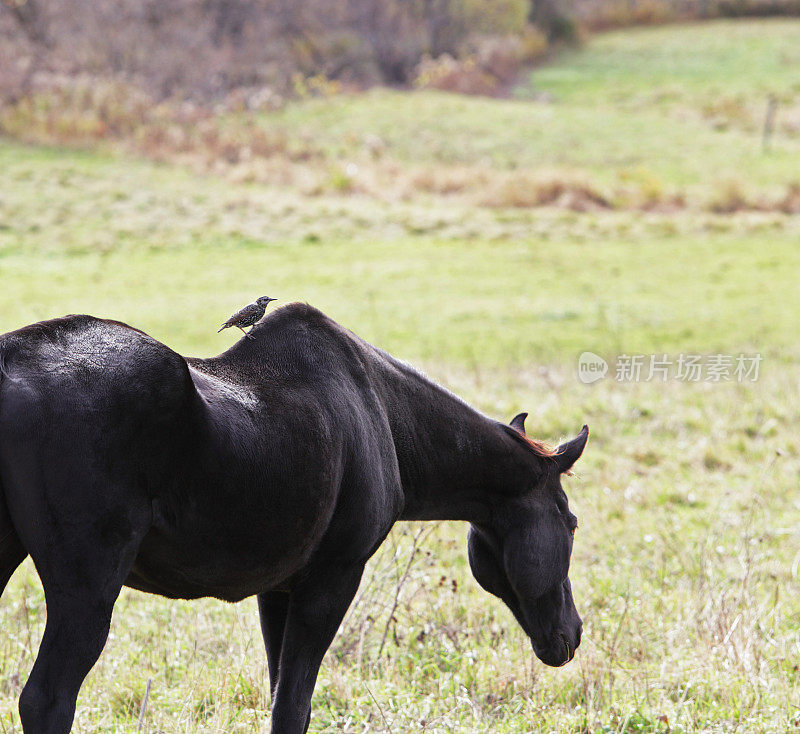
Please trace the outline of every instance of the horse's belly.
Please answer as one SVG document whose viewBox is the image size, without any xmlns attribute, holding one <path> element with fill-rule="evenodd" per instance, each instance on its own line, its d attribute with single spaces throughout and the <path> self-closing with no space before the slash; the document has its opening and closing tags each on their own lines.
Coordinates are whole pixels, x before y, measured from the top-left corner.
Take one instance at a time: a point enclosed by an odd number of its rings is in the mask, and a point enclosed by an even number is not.
<svg viewBox="0 0 800 734">
<path fill-rule="evenodd" d="M 305 566 L 319 539 L 312 531 L 289 538 L 285 533 L 275 533 L 272 539 L 266 532 L 255 537 L 243 533 L 226 535 L 218 530 L 209 530 L 204 533 L 166 533 L 153 529 L 144 539 L 126 584 L 134 588 L 172 598 L 187 598 L 214 597 L 229 601 L 237 601 L 286 584 L 290 578 Z"/>
<path fill-rule="evenodd" d="M 212 578 L 194 579 L 190 576 L 177 573 L 172 569 L 161 567 L 154 571 L 151 567 L 136 564 L 124 583 L 127 587 L 173 599 L 195 599 L 211 597 L 230 602 L 236 602 L 280 585 L 265 578 L 254 579 L 233 583 L 221 578 Z"/>
</svg>

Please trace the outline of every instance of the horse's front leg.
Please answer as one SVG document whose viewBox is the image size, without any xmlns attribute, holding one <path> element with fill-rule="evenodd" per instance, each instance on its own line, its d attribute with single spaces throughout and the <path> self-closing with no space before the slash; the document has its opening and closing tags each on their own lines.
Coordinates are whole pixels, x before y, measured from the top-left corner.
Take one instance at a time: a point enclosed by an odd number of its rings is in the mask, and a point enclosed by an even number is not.
<svg viewBox="0 0 800 734">
<path fill-rule="evenodd" d="M 288 592 L 275 591 L 258 594 L 258 605 L 262 632 L 266 649 L 270 680 L 270 690 L 273 703 L 277 684 L 280 658 L 284 635 L 290 597 Z"/>
<path fill-rule="evenodd" d="M 272 734 L 305 734 L 310 723 L 310 704 L 320 665 L 358 588 L 364 567 L 363 562 L 353 566 L 318 569 L 293 590 L 289 598 L 278 670 L 277 683 L 272 702 Z"/>
</svg>

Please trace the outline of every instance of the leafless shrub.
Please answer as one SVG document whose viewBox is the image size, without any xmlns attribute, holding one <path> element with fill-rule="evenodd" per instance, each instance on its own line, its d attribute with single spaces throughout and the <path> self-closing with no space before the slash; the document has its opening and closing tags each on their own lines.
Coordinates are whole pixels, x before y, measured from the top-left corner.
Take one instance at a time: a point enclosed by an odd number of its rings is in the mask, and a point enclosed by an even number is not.
<svg viewBox="0 0 800 734">
<path fill-rule="evenodd" d="M 411 173 L 411 186 L 414 192 L 420 192 L 444 195 L 463 193 L 479 189 L 489 183 L 490 176 L 488 172 L 469 167 L 429 167 Z"/>
<path fill-rule="evenodd" d="M 464 43 L 458 56 L 447 53 L 435 58 L 425 55 L 414 70 L 414 85 L 423 88 L 433 88 L 467 94 L 493 95 L 504 91 L 517 77 L 523 64 L 531 64 L 543 58 L 548 49 L 548 41 L 540 30 L 529 25 L 523 33 L 514 36 L 482 35 L 472 35 Z"/>
<path fill-rule="evenodd" d="M 786 214 L 800 214 L 800 183 L 794 182 L 787 186 L 786 190 L 783 196 L 777 203 L 777 209 Z"/>
<path fill-rule="evenodd" d="M 455 58 L 449 54 L 445 54 L 435 59 L 426 56 L 416 67 L 415 86 L 422 88 L 433 88 L 456 93 L 489 96 L 495 94 L 499 88 L 499 79 L 484 69 L 478 62 L 477 58 L 473 55 L 462 58 Z"/>
<path fill-rule="evenodd" d="M 709 210 L 718 214 L 728 214 L 752 208 L 752 204 L 749 199 L 740 181 L 731 179 L 722 183 L 722 184 L 713 196 L 708 205 Z"/>
<path fill-rule="evenodd" d="M 370 564 L 360 589 L 342 624 L 333 650 L 337 656 L 353 659 L 359 667 L 378 660 L 383 652 L 390 633 L 397 623 L 397 616 L 403 599 L 415 593 L 424 582 L 421 572 L 430 553 L 425 553 L 425 542 L 437 526 L 420 524 L 393 532 L 388 541 L 388 548 L 382 550 Z"/>
<path fill-rule="evenodd" d="M 543 206 L 556 206 L 577 211 L 586 211 L 610 208 L 612 202 L 589 182 L 578 178 L 557 175 L 545 176 L 538 176 L 525 172 L 506 175 L 492 188 L 479 197 L 479 204 L 491 207 L 512 207 L 521 208 Z"/>
</svg>

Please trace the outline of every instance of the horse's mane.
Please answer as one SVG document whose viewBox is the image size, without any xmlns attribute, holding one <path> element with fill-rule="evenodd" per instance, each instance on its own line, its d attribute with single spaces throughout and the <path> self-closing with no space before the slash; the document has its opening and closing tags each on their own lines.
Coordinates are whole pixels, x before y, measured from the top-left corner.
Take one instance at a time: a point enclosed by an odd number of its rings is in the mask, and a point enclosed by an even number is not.
<svg viewBox="0 0 800 734">
<path fill-rule="evenodd" d="M 476 410 L 454 393 L 429 376 L 419 368 L 384 351 L 365 342 L 370 347 L 394 366 L 408 376 L 413 376 L 473 411 Z M 512 427 L 502 424 L 503 428 L 513 433 L 515 437 L 519 439 L 522 444 L 540 458 L 551 459 L 557 454 L 557 449 L 542 441 L 530 438 Z"/>
<path fill-rule="evenodd" d="M 500 425 L 507 434 L 513 438 L 525 448 L 529 450 L 537 456 L 546 459 L 553 459 L 557 454 L 557 450 L 546 443 L 529 437 L 513 426 L 500 423 Z"/>
<path fill-rule="evenodd" d="M 555 456 L 557 452 L 557 450 L 546 443 L 535 439 L 532 439 L 520 433 L 519 436 L 536 455 L 545 458 L 551 458 Z"/>
</svg>

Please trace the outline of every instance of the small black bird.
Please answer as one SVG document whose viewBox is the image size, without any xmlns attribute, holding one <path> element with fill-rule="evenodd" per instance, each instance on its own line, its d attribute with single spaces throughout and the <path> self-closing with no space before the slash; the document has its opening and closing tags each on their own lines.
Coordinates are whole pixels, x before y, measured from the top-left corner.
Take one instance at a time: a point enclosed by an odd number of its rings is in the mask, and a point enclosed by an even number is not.
<svg viewBox="0 0 800 734">
<path fill-rule="evenodd" d="M 229 318 L 218 331 L 218 333 L 227 328 L 235 327 L 240 328 L 247 338 L 255 339 L 242 327 L 253 327 L 264 315 L 267 307 L 270 302 L 278 299 L 265 296 L 259 298 L 254 302 L 244 307 Z"/>
</svg>

